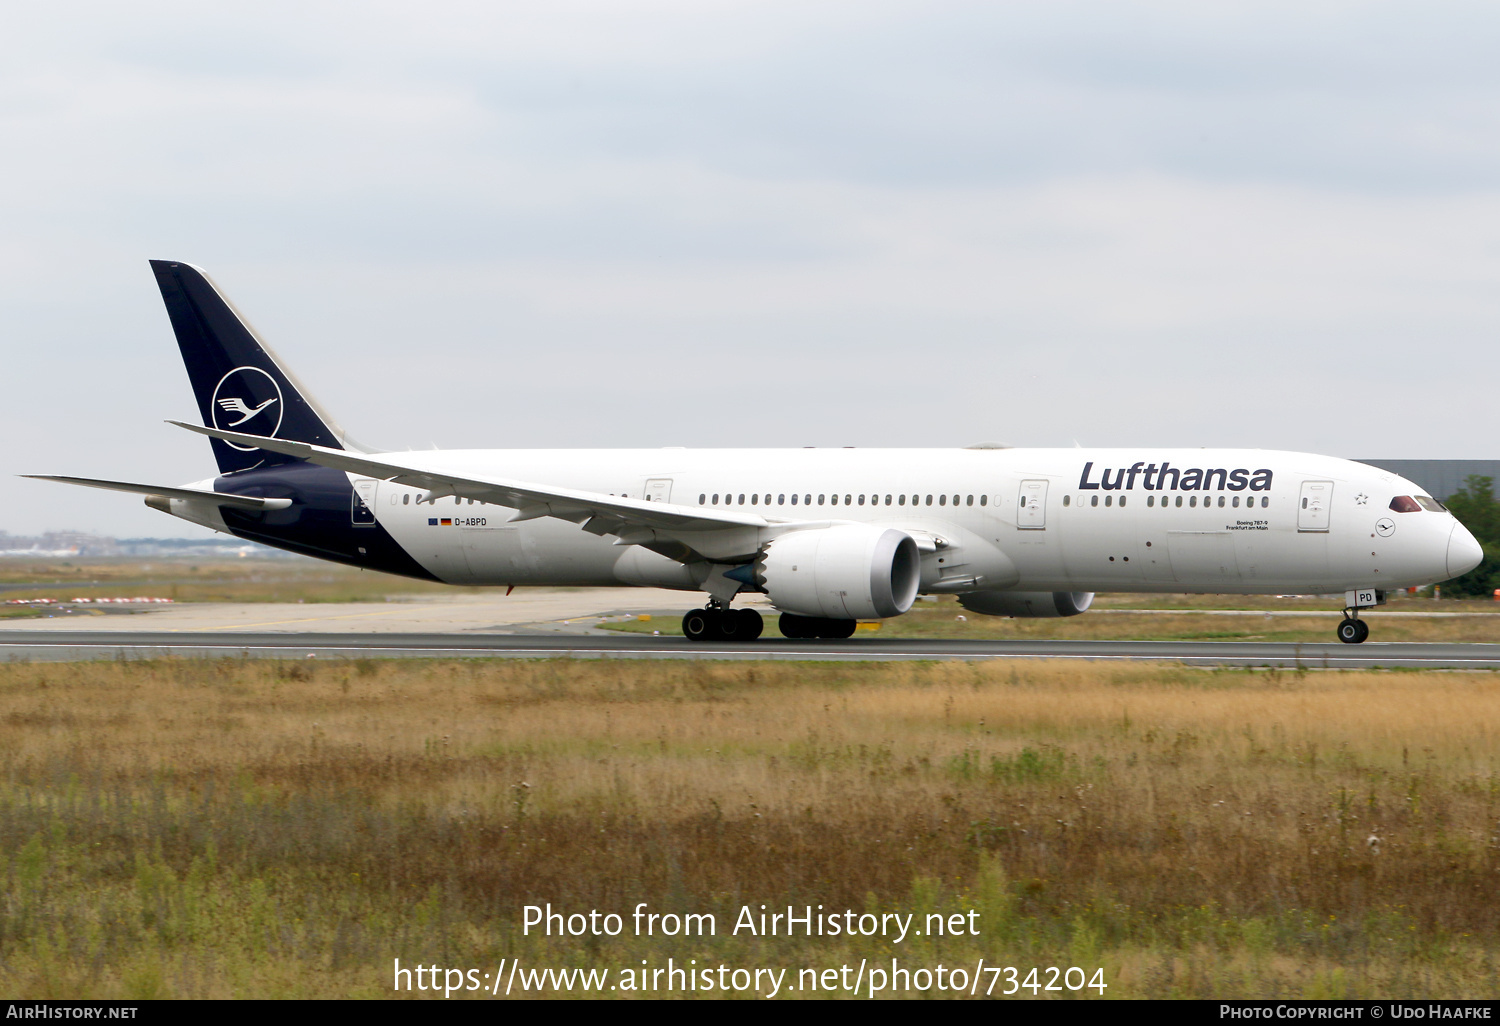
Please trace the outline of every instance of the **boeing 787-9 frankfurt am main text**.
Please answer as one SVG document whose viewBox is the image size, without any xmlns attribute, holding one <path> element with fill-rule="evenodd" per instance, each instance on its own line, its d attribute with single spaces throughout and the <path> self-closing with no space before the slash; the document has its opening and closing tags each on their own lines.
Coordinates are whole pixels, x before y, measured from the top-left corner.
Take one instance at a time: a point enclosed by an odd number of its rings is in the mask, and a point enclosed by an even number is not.
<svg viewBox="0 0 1500 1026">
<path fill-rule="evenodd" d="M 1483 556 L 1476 540 L 1447 510 L 1409 481 L 1371 466 L 1326 456 L 1248 449 L 723 449 L 456 450 L 377 453 L 355 445 L 311 397 L 203 272 L 183 262 L 151 262 L 196 396 L 202 425 L 177 425 L 210 437 L 219 475 L 178 488 L 68 477 L 46 479 L 143 494 L 155 509 L 234 536 L 357 567 L 460 585 L 648 586 L 704 592 L 706 603 L 683 617 L 684 633 L 694 640 L 754 640 L 763 630 L 759 613 L 731 605 L 741 592 L 762 592 L 780 613 L 780 632 L 794 638 L 848 638 L 858 620 L 907 613 L 919 593 L 955 595 L 966 610 L 999 616 L 1048 617 L 1082 614 L 1096 592 L 1345 593 L 1340 640 L 1358 644 L 1369 634 L 1358 610 L 1381 602 L 1386 591 L 1446 580 L 1474 568 Z"/>
</svg>

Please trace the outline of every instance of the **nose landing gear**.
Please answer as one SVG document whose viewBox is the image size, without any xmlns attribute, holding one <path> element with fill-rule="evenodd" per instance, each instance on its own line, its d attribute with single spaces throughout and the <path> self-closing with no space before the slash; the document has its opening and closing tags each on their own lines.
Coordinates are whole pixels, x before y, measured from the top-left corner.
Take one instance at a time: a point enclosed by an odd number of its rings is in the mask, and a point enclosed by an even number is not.
<svg viewBox="0 0 1500 1026">
<path fill-rule="evenodd" d="M 1337 634 L 1340 641 L 1347 644 L 1360 644 L 1366 641 L 1369 636 L 1369 627 L 1367 623 L 1359 619 L 1359 611 L 1363 608 L 1369 608 L 1382 604 L 1386 601 L 1386 593 L 1373 587 L 1346 591 L 1345 598 L 1344 618 L 1338 625 Z"/>
<path fill-rule="evenodd" d="M 1340 641 L 1349 644 L 1360 644 L 1367 640 L 1369 633 L 1368 623 L 1357 618 L 1357 609 L 1345 609 L 1345 618 L 1338 624 L 1337 633 Z"/>
</svg>

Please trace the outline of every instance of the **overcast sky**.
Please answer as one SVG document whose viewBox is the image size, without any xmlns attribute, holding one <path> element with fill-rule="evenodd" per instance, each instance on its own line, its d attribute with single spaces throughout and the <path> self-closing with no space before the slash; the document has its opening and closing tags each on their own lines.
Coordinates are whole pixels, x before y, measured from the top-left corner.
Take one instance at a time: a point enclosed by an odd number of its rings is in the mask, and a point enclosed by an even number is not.
<svg viewBox="0 0 1500 1026">
<path fill-rule="evenodd" d="M 147 260 L 166 257 L 202 265 L 357 439 L 386 448 L 790 445 L 1260 446 L 1369 457 L 1500 458 L 1495 391 L 1500 302 L 1500 8 L 1485 3 L 737 2 L 339 3 L 0 2 L 0 429 L 0 528 L 19 534 L 69 527 L 126 536 L 206 534 L 121 497 L 14 479 L 14 473 L 65 473 L 174 484 L 212 475 L 209 445 L 161 422 L 197 413 Z"/>
</svg>

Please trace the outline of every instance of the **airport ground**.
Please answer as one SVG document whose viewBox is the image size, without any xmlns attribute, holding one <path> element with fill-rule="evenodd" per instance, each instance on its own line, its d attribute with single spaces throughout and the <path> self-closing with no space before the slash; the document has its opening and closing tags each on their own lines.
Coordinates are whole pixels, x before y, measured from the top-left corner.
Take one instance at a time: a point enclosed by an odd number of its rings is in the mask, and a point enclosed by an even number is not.
<svg viewBox="0 0 1500 1026">
<path fill-rule="evenodd" d="M 455 588 L 301 559 L 195 561 L 170 559 L 69 561 L 0 559 L 0 599 L 51 598 L 60 604 L 50 607 L 0 605 L 0 628 L 197 632 L 220 631 L 420 633 L 437 632 L 575 632 L 583 628 L 680 636 L 680 615 L 702 601 L 697 594 L 649 589 L 537 589 Z M 1063 619 L 1017 620 L 965 613 L 951 597 L 918 603 L 911 613 L 859 631 L 856 638 L 1246 641 L 1317 643 L 1330 641 L 1340 615 L 1338 598 L 1204 595 L 1102 595 L 1088 615 Z M 1500 643 L 1500 602 L 1396 596 L 1387 605 L 1369 613 L 1373 641 Z M 77 598 L 173 598 L 172 605 L 68 604 Z M 769 635 L 775 636 L 774 617 L 762 595 L 736 600 L 766 611 Z"/>
<path fill-rule="evenodd" d="M 0 985 L 15 997 L 390 997 L 393 962 L 493 971 L 507 958 L 533 969 L 700 965 L 824 970 L 899 959 L 908 968 L 1002 966 L 1102 969 L 1108 997 L 1492 997 L 1500 983 L 1500 765 L 1500 677 L 1490 672 L 1208 670 L 1164 663 L 1009 660 L 926 662 L 503 659 L 167 660 L 0 664 Z M 150 595 L 144 580 L 232 600 L 89 618 L 87 627 L 308 632 L 434 628 L 460 633 L 598 630 L 606 624 L 661 630 L 692 596 L 638 594 L 655 615 L 587 591 L 386 598 L 390 580 L 316 566 L 239 582 L 232 570 L 131 568 L 102 585 L 63 584 Z M 1305 619 L 1331 631 L 1327 601 L 1208 598 L 1119 598 L 1105 609 L 1160 608 L 1035 622 L 1052 629 L 1093 621 L 1104 631 L 1263 631 Z M 761 905 L 877 913 L 978 914 L 978 935 L 841 938 L 730 935 L 740 907 Z M 523 905 L 628 914 L 643 900 L 652 911 L 714 913 L 714 937 L 540 937 L 521 932 Z M 1490 606 L 1416 600 L 1391 606 L 1389 623 L 1488 630 Z M 945 603 L 918 611 L 934 631 L 985 623 Z M 3 626 L 65 633 L 81 621 L 53 616 Z"/>
</svg>

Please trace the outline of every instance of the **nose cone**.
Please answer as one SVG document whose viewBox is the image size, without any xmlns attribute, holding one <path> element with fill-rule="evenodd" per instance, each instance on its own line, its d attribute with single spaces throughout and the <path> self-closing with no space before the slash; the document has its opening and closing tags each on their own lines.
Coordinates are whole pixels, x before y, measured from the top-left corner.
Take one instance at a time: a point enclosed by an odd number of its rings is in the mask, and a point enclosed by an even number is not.
<svg viewBox="0 0 1500 1026">
<path fill-rule="evenodd" d="M 1461 576 L 1479 565 L 1483 558 L 1483 550 L 1472 534 L 1462 524 L 1455 524 L 1450 535 L 1447 552 L 1447 570 L 1451 578 Z"/>
</svg>

